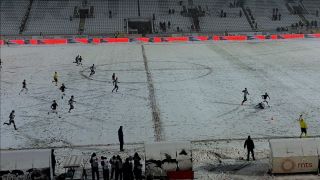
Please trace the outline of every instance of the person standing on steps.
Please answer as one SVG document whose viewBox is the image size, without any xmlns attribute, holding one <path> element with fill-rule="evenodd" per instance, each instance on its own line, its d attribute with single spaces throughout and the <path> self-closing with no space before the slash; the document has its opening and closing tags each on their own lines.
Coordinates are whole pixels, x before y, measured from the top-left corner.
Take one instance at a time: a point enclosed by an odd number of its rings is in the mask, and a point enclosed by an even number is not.
<svg viewBox="0 0 320 180">
<path fill-rule="evenodd" d="M 90 160 L 92 173 L 92 180 L 95 180 L 95 177 L 97 177 L 97 180 L 99 180 L 99 168 L 98 159 L 96 155 L 96 153 L 93 153 L 91 156 Z"/>
<path fill-rule="evenodd" d="M 51 161 L 53 173 L 53 176 L 55 176 L 55 172 L 56 162 L 54 151 L 54 149 L 51 149 Z"/>
<path fill-rule="evenodd" d="M 106 157 L 101 156 L 101 163 L 103 178 L 103 180 L 109 180 L 109 164 Z"/>
<path fill-rule="evenodd" d="M 115 168 L 116 164 L 115 166 L 116 162 L 116 158 L 114 155 L 111 159 L 110 157 L 110 162 L 109 160 L 111 167 L 111 177 L 109 178 L 113 179 L 115 171 Z"/>
<path fill-rule="evenodd" d="M 121 125 L 118 131 L 118 135 L 120 146 L 120 151 L 124 151 L 123 148 L 124 141 L 123 138 L 123 132 L 122 127 Z"/>
<path fill-rule="evenodd" d="M 250 136 L 249 135 L 244 144 L 244 148 L 247 148 L 247 161 L 249 161 L 249 158 L 250 152 L 254 161 L 255 160 L 254 153 L 254 147 L 255 149 L 254 143 Z"/>
</svg>

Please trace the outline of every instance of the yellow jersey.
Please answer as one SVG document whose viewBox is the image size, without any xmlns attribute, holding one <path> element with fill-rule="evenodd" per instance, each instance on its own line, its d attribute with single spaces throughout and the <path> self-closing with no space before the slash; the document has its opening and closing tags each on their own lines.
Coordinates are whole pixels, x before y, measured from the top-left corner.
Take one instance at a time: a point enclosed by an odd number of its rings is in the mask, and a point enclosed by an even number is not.
<svg viewBox="0 0 320 180">
<path fill-rule="evenodd" d="M 300 119 L 299 121 L 301 129 L 302 128 L 307 128 L 307 125 L 305 121 L 303 120 L 305 119 Z"/>
</svg>

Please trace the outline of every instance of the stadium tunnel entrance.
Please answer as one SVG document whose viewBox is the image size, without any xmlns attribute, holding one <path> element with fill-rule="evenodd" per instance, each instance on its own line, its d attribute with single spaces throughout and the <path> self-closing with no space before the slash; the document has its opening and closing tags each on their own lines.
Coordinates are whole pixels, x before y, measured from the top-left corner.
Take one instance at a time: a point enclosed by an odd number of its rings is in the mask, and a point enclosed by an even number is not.
<svg viewBox="0 0 320 180">
<path fill-rule="evenodd" d="M 81 9 L 79 10 L 80 18 L 85 18 L 89 17 L 89 9 Z"/>
<path fill-rule="evenodd" d="M 144 35 L 147 34 L 151 34 L 152 32 L 152 26 L 151 19 L 145 18 L 130 18 L 132 19 L 128 19 L 128 33 L 131 34 L 140 34 Z"/>
</svg>

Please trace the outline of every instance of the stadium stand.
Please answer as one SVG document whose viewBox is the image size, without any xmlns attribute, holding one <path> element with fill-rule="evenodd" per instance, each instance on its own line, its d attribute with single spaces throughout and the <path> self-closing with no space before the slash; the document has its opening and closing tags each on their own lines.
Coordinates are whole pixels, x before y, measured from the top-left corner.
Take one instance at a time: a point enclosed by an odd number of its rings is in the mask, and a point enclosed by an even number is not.
<svg viewBox="0 0 320 180">
<path fill-rule="evenodd" d="M 285 1 L 271 0 L 252 0 L 248 1 L 245 1 L 245 5 L 244 3 L 245 8 L 250 8 L 252 12 L 253 16 L 257 23 L 257 31 L 274 31 L 279 27 L 289 27 L 292 25 L 291 24 L 299 22 L 301 19 L 296 15 L 290 13 L 285 4 Z M 278 9 L 278 11 L 277 16 L 278 14 L 277 20 L 273 20 L 273 9 Z M 281 15 L 280 20 L 279 19 L 279 14 Z"/>
<path fill-rule="evenodd" d="M 50 34 L 78 34 L 79 18 L 70 18 L 73 14 L 74 7 L 80 4 L 80 2 L 76 0 L 64 1 L 66 0 L 34 0 L 30 14 L 28 22 L 27 20 L 25 31 L 22 33 L 26 35 L 31 35 Z"/>
<path fill-rule="evenodd" d="M 310 21 L 314 20 L 316 21 L 320 21 L 320 1 L 314 0 L 304 0 L 303 2 L 302 0 L 302 5 L 305 9 L 308 12 L 304 14 L 305 18 Z"/>
<path fill-rule="evenodd" d="M 213 1 L 207 0 L 201 0 L 197 1 L 198 5 L 202 7 L 205 11 L 205 16 L 200 18 L 200 23 L 201 31 L 204 32 L 226 32 L 224 31 L 231 32 L 248 32 L 252 31 L 252 30 L 243 12 L 241 12 L 242 14 L 240 18 L 240 11 L 243 11 L 242 10 L 238 3 L 238 5 L 233 6 L 234 1 L 217 0 Z M 226 13 L 226 17 L 221 17 L 221 10 Z M 233 7 L 229 7 L 231 2 Z"/>
<path fill-rule="evenodd" d="M 28 8 L 29 2 L 29 0 L 14 0 L 16 1 L 8 0 L 1 0 L 0 3 L 0 7 L 1 11 L 0 16 L 0 34 L 11 35 L 15 35 L 19 34 L 20 29 L 19 29 L 23 18 Z"/>
<path fill-rule="evenodd" d="M 297 24 L 319 21 L 320 2 L 316 0 L 308 0 L 300 1 L 292 0 L 288 1 L 282 0 L 226 0 L 141 0 L 137 1 L 125 0 L 33 0 L 29 14 L 28 7 L 30 0 L 15 0 L 14 3 L 10 0 L 1 0 L 1 35 L 18 35 L 21 30 L 23 35 L 36 35 L 83 34 L 96 35 L 94 34 L 134 33 L 135 27 L 131 27 L 132 18 L 136 21 L 142 20 L 150 23 L 152 27 L 151 33 L 162 33 L 201 32 L 205 33 L 238 32 L 274 32 L 280 27 L 290 28 Z M 300 4 L 305 13 L 295 13 L 294 8 L 295 4 Z M 277 18 L 274 20 L 274 12 L 277 8 Z M 83 16 L 83 10 L 87 12 Z M 138 22 L 135 26 L 139 26 Z"/>
</svg>

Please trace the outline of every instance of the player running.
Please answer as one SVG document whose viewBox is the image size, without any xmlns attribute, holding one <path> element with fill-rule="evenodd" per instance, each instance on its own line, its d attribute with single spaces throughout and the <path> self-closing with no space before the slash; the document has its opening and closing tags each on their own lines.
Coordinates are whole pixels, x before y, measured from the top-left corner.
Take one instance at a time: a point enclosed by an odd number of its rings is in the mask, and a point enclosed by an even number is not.
<svg viewBox="0 0 320 180">
<path fill-rule="evenodd" d="M 81 56 L 78 58 L 78 65 L 82 65 L 82 60 L 83 60 Z"/>
<path fill-rule="evenodd" d="M 13 109 L 9 116 L 9 123 L 4 123 L 4 125 L 8 125 L 8 126 L 12 124 L 13 124 L 15 130 L 17 130 L 14 120 L 15 116 L 15 113 L 14 115 L 15 111 Z"/>
<path fill-rule="evenodd" d="M 58 83 L 58 75 L 56 71 L 53 76 L 53 81 L 51 82 L 55 82 L 56 87 Z"/>
<path fill-rule="evenodd" d="M 93 75 L 94 73 L 95 75 L 95 68 L 94 63 L 90 68 L 90 72 L 91 70 L 89 77 Z"/>
<path fill-rule="evenodd" d="M 77 63 L 75 64 L 79 65 L 79 55 L 77 55 L 75 59 L 75 62 L 72 63 Z"/>
<path fill-rule="evenodd" d="M 25 94 L 27 94 L 28 90 L 26 86 L 26 80 L 23 80 L 22 84 L 22 88 L 20 92 L 19 91 L 19 96 L 25 89 Z"/>
<path fill-rule="evenodd" d="M 72 95 L 68 102 L 68 103 L 70 106 L 68 113 L 69 112 L 70 113 L 73 108 L 74 110 L 74 106 L 73 103 L 77 101 L 74 101 L 74 96 Z"/>
<path fill-rule="evenodd" d="M 62 94 L 61 98 L 62 100 L 65 95 L 65 90 L 66 88 L 63 82 L 61 86 L 59 89 L 61 90 Z"/>
<path fill-rule="evenodd" d="M 242 92 L 243 92 L 244 96 L 244 98 L 241 104 L 242 106 L 243 104 L 243 103 L 247 101 L 247 96 L 250 95 L 246 87 Z"/>
<path fill-rule="evenodd" d="M 51 106 L 51 112 L 54 113 L 58 114 L 57 109 L 58 105 L 56 101 L 57 100 L 53 100 L 53 102 Z M 49 112 L 48 113 L 49 115 Z"/>
<path fill-rule="evenodd" d="M 118 81 L 118 77 L 115 77 L 115 80 L 113 81 L 114 87 L 112 91 L 112 93 L 115 89 L 116 91 L 117 93 L 118 88 L 119 88 L 117 84 L 120 83 Z"/>
<path fill-rule="evenodd" d="M 270 107 L 268 103 L 267 98 L 270 100 L 270 98 L 267 92 L 263 95 L 261 95 L 261 96 L 263 100 L 264 103 L 265 101 L 268 106 L 269 107 Z"/>
</svg>

